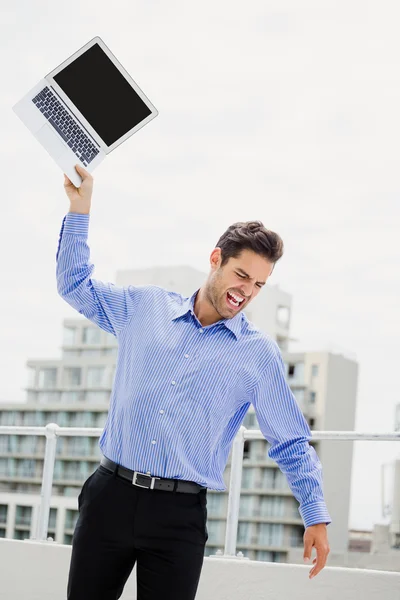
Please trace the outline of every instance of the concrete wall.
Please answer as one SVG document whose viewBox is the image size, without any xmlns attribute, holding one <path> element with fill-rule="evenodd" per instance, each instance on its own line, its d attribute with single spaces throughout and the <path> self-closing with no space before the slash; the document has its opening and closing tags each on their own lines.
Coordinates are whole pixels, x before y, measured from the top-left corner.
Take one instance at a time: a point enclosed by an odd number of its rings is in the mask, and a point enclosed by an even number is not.
<svg viewBox="0 0 400 600">
<path fill-rule="evenodd" d="M 400 550 L 389 550 L 384 553 L 354 552 L 356 551 L 340 553 L 330 552 L 329 557 L 329 564 L 332 566 L 338 566 L 346 568 L 352 568 L 378 570 L 397 572 L 400 576 Z M 288 563 L 295 564 L 303 564 L 303 550 L 291 549 L 288 554 Z"/>
<path fill-rule="evenodd" d="M 399 600 L 400 573 L 396 573 L 327 567 L 314 579 L 308 580 L 309 566 L 299 566 L 234 559 L 212 558 L 205 558 L 196 600 L 241 600 L 245 597 L 254 600 L 280 600 L 292 598 L 299 600 L 352 600 L 356 597 L 361 597 L 365 600 Z M 2 598 L 14 600 L 65 600 L 71 547 L 50 543 L 41 543 L 0 539 L 0 554 L 1 574 L 0 593 Z M 122 600 L 136 600 L 136 568 L 134 568 L 123 593 Z"/>
</svg>

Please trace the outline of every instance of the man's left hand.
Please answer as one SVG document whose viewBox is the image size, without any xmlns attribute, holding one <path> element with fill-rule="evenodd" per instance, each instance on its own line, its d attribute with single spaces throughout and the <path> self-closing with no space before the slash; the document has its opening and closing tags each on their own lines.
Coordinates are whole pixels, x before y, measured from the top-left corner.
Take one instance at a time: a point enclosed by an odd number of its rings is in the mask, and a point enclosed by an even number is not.
<svg viewBox="0 0 400 600">
<path fill-rule="evenodd" d="M 321 523 L 307 527 L 304 534 L 304 561 L 311 560 L 312 548 L 315 547 L 317 555 L 313 561 L 314 567 L 310 570 L 309 577 L 311 579 L 317 575 L 324 567 L 326 563 L 328 555 L 330 551 L 327 534 L 327 527 L 325 523 Z"/>
</svg>

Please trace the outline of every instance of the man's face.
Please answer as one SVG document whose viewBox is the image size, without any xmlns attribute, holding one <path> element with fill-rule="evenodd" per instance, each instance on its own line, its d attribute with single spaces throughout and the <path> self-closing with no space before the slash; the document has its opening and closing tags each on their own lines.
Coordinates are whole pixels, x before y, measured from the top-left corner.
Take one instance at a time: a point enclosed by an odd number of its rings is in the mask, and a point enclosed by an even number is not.
<svg viewBox="0 0 400 600">
<path fill-rule="evenodd" d="M 231 318 L 248 306 L 251 300 L 256 297 L 272 272 L 273 264 L 263 257 L 250 250 L 245 250 L 236 258 L 230 258 L 224 266 L 220 268 L 221 260 L 221 249 L 215 248 L 210 256 L 211 266 L 211 272 L 207 281 L 206 290 L 207 298 L 221 318 Z"/>
</svg>

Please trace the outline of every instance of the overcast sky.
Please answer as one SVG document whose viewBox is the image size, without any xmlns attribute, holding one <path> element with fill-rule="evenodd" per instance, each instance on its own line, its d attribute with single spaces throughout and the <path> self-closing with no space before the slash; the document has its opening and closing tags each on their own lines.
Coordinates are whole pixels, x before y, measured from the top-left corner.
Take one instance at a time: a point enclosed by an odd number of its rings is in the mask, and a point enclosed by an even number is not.
<svg viewBox="0 0 400 600">
<path fill-rule="evenodd" d="M 115 281 L 116 270 L 186 263 L 207 273 L 209 255 L 221 233 L 236 220 L 259 219 L 282 236 L 286 250 L 269 281 L 293 295 L 292 336 L 300 340 L 290 346 L 293 351 L 332 348 L 354 356 L 360 365 L 356 430 L 393 431 L 395 406 L 399 401 L 400 280 L 399 219 L 400 60 L 399 7 L 395 0 L 376 2 L 348 0 L 201 1 L 81 2 L 58 3 L 22 0 L 2 11 L 0 40 L 2 80 L 0 123 L 2 133 L 1 162 L 3 215 L 0 242 L 2 264 L 1 401 L 24 401 L 27 359 L 61 357 L 62 318 L 79 316 L 56 292 L 55 257 L 61 223 L 70 205 L 63 189 L 63 173 L 13 113 L 11 106 L 52 69 L 97 34 L 101 37 L 159 110 L 160 115 L 112 153 L 95 171 L 89 240 L 96 279 Z M 393 442 L 356 442 L 350 526 L 363 528 L 382 521 L 380 504 L 380 465 L 400 455 L 400 444 Z"/>
</svg>

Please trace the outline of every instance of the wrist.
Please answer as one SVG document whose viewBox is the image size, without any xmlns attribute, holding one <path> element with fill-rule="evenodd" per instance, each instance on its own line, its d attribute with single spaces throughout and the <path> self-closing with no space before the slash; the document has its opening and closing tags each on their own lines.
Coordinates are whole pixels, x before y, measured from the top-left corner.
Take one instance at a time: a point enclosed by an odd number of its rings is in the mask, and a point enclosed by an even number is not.
<svg viewBox="0 0 400 600">
<path fill-rule="evenodd" d="M 69 210 L 69 213 L 84 214 L 90 214 L 90 210 L 85 210 L 77 208 L 74 208 L 72 205 Z"/>
</svg>

